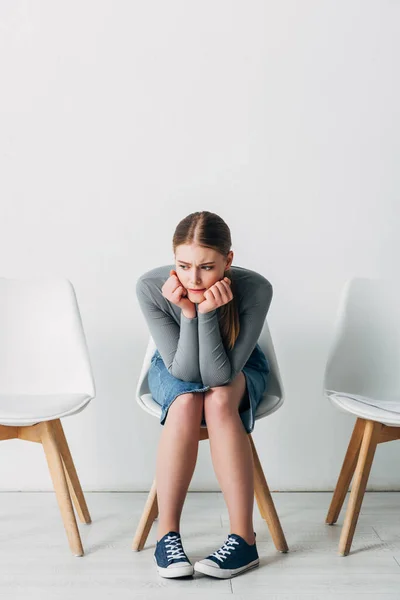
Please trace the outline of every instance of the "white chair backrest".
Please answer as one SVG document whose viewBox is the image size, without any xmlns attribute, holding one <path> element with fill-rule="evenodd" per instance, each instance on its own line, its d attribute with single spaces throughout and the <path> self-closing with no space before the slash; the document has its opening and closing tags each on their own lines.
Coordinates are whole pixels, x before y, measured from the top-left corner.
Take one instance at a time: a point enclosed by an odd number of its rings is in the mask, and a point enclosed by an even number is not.
<svg viewBox="0 0 400 600">
<path fill-rule="evenodd" d="M 264 395 L 275 396 L 283 401 L 284 397 L 284 391 L 281 377 L 277 360 L 271 335 L 267 322 L 265 322 L 258 341 L 259 346 L 263 351 L 268 361 L 270 369 L 270 373 L 267 380 L 267 387 Z"/>
<path fill-rule="evenodd" d="M 86 393 L 92 397 L 96 394 L 85 338 L 73 285 L 67 279 L 46 279 L 24 280 L 0 278 L 0 394 L 43 394 L 66 393 Z"/>
<path fill-rule="evenodd" d="M 155 343 L 152 337 L 150 335 L 142 365 L 142 366 L 137 385 L 136 393 L 136 397 L 139 403 L 142 404 L 140 399 L 143 394 L 149 394 L 150 392 L 147 376 L 150 367 L 151 359 L 156 349 Z"/>
<path fill-rule="evenodd" d="M 278 365 L 271 336 L 267 322 L 265 323 L 259 339 L 258 343 L 266 356 L 270 367 L 270 373 L 268 377 L 268 383 L 265 395 L 274 396 L 283 401 L 283 387 Z M 150 337 L 147 347 L 142 367 L 137 386 L 136 395 L 136 399 L 141 406 L 147 410 L 149 403 L 143 404 L 142 395 L 150 393 L 147 377 L 148 371 L 150 366 L 151 358 L 156 350 L 156 346 L 153 339 Z M 155 412 L 150 410 L 149 412 Z"/>
<path fill-rule="evenodd" d="M 363 278 L 354 278 L 346 283 L 341 296 L 336 323 L 335 337 L 329 355 L 325 372 L 324 385 L 325 390 L 350 393 L 364 396 L 380 398 L 390 398 L 400 395 L 400 285 L 396 282 Z"/>
</svg>

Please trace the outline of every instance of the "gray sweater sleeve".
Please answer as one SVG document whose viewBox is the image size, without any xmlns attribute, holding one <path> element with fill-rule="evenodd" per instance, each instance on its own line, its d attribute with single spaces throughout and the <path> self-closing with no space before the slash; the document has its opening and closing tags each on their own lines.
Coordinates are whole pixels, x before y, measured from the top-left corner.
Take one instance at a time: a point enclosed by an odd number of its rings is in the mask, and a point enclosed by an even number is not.
<svg viewBox="0 0 400 600">
<path fill-rule="evenodd" d="M 250 356 L 259 338 L 272 298 L 272 285 L 265 279 L 261 277 L 256 287 L 247 290 L 241 299 L 240 316 L 240 332 L 232 350 L 225 351 L 220 332 L 217 310 L 203 314 L 198 312 L 199 352 L 199 361 L 201 378 L 204 385 L 215 387 L 224 385 L 232 381 L 241 370 Z"/>
<path fill-rule="evenodd" d="M 140 306 L 145 318 L 151 335 L 169 372 L 175 377 L 184 381 L 201 382 L 199 367 L 198 324 L 198 318 L 187 319 L 181 310 L 180 317 L 180 326 L 166 309 L 167 301 L 162 295 L 161 291 L 154 286 L 150 286 L 148 281 L 142 276 L 136 283 L 136 293 Z"/>
</svg>

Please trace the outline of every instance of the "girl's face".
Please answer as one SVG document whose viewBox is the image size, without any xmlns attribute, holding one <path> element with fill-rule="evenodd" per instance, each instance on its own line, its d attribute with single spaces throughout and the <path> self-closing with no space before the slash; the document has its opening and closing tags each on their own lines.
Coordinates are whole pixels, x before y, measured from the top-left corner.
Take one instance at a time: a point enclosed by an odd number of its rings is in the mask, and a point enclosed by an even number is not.
<svg viewBox="0 0 400 600">
<path fill-rule="evenodd" d="M 204 292 L 217 282 L 223 279 L 225 275 L 225 271 L 230 267 L 233 257 L 233 251 L 229 252 L 227 257 L 212 249 L 193 243 L 179 245 L 176 249 L 175 255 L 176 269 L 177 275 L 183 286 L 187 290 L 189 300 L 195 303 L 201 303 L 204 299 Z"/>
</svg>

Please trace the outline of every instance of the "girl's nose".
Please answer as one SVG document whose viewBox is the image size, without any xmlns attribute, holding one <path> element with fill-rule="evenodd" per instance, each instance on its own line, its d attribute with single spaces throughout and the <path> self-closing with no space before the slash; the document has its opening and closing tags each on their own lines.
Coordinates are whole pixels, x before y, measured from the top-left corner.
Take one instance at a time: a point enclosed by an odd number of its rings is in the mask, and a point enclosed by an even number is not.
<svg viewBox="0 0 400 600">
<path fill-rule="evenodd" d="M 193 273 L 192 274 L 192 278 L 191 278 L 194 285 L 198 285 L 200 282 L 200 278 L 196 271 Z"/>
</svg>

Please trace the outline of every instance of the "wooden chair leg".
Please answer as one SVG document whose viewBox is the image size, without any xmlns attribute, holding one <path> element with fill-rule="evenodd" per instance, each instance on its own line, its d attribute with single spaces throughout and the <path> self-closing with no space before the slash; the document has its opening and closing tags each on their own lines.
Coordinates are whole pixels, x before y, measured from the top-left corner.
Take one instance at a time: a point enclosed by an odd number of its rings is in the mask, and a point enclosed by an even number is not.
<svg viewBox="0 0 400 600">
<path fill-rule="evenodd" d="M 158 508 L 157 497 L 156 480 L 154 480 L 148 496 L 147 501 L 138 526 L 133 541 L 132 548 L 134 551 L 138 551 L 142 550 L 146 542 L 149 533 L 154 521 L 158 515 Z"/>
<path fill-rule="evenodd" d="M 52 421 L 53 427 L 57 442 L 64 465 L 70 493 L 74 503 L 75 508 L 81 522 L 87 524 L 91 523 L 91 518 L 74 464 L 65 435 L 61 422 L 58 418 L 57 420 Z"/>
<path fill-rule="evenodd" d="M 354 477 L 354 479 L 339 544 L 339 554 L 345 557 L 349 553 L 358 519 L 359 514 L 372 464 L 382 427 L 380 423 L 368 420 L 365 424 L 365 428 Z"/>
<path fill-rule="evenodd" d="M 66 479 L 62 460 L 52 422 L 41 423 L 41 440 L 44 450 L 60 510 L 71 550 L 75 556 L 83 556 L 84 552 L 80 536 Z"/>
<path fill-rule="evenodd" d="M 11 439 L 18 438 L 18 427 L 10 426 L 0 425 L 0 441 L 5 440 Z"/>
<path fill-rule="evenodd" d="M 366 421 L 358 417 L 355 424 L 346 454 L 342 466 L 331 502 L 326 519 L 326 523 L 330 525 L 336 523 L 351 483 L 357 463 L 365 427 Z"/>
<path fill-rule="evenodd" d="M 271 496 L 264 474 L 251 434 L 248 435 L 253 455 L 254 471 L 254 487 L 256 500 L 262 517 L 266 522 L 275 545 L 278 551 L 284 552 L 288 552 L 288 546 Z"/>
</svg>

